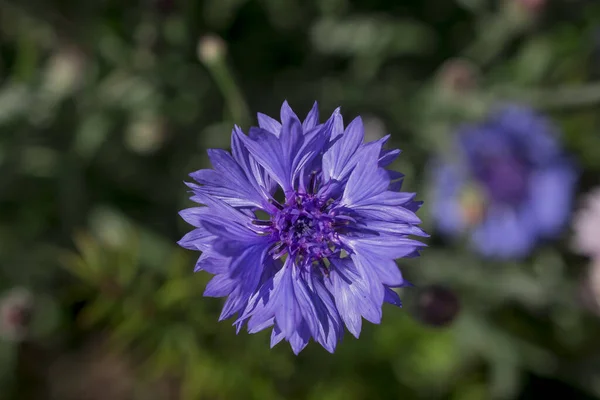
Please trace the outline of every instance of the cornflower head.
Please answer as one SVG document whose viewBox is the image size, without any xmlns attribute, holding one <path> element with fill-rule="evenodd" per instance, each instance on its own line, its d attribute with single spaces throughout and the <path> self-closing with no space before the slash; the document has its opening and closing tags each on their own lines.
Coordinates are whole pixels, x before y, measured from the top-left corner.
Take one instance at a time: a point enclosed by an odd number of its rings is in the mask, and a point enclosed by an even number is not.
<svg viewBox="0 0 600 400">
<path fill-rule="evenodd" d="M 433 163 L 434 191 L 432 202 L 432 215 L 439 231 L 449 236 L 461 236 L 466 234 L 473 249 L 487 257 L 506 259 L 520 258 L 528 255 L 540 240 L 556 238 L 561 233 L 569 219 L 578 173 L 573 161 L 560 146 L 557 128 L 545 117 L 524 106 L 508 105 L 494 110 L 484 122 L 462 126 L 457 132 L 453 160 L 438 159 Z"/>
<path fill-rule="evenodd" d="M 364 127 L 359 116 L 345 128 L 339 108 L 321 125 L 316 103 L 302 123 L 285 101 L 281 109 L 281 122 L 263 114 L 258 114 L 259 127 L 251 127 L 247 136 L 236 126 L 232 133 L 232 152 L 212 149 L 207 152 L 214 169 L 198 170 L 190 175 L 197 183 L 188 183 L 192 193 L 191 200 L 204 205 L 180 211 L 182 218 L 196 228 L 179 240 L 181 247 L 202 252 L 195 268 L 215 275 L 206 287 L 205 296 L 227 297 L 219 320 L 237 315 L 234 324 L 239 332 L 245 323 L 250 334 L 272 327 L 271 348 L 285 338 L 296 355 L 313 339 L 331 353 L 343 336 L 345 326 L 358 339 L 363 318 L 373 323 L 381 322 L 383 302 L 401 306 L 399 295 L 392 289 L 407 285 L 394 260 L 398 258 L 417 256 L 424 245 L 408 236 L 427 236 L 417 225 L 421 222 L 415 213 L 421 205 L 412 193 L 400 192 L 403 174 L 386 169 L 399 155 L 401 151 L 382 149 L 389 136 L 364 144 Z"/>
</svg>

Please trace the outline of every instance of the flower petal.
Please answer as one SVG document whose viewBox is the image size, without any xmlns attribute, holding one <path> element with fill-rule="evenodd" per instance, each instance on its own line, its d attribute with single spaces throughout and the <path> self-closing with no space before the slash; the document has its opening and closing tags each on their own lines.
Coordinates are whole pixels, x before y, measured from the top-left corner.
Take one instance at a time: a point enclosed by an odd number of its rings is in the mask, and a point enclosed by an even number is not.
<svg viewBox="0 0 600 400">
<path fill-rule="evenodd" d="M 304 132 L 307 132 L 314 128 L 318 125 L 319 121 L 319 113 L 318 106 L 317 102 L 315 102 L 312 108 L 309 112 L 305 120 L 303 121 L 302 126 Z"/>
<path fill-rule="evenodd" d="M 281 132 L 282 124 L 278 121 L 267 115 L 262 113 L 257 113 L 258 123 L 259 123 L 259 127 L 265 130 L 274 134 L 275 136 L 279 137 Z"/>
<path fill-rule="evenodd" d="M 390 182 L 389 177 L 385 170 L 377 166 L 376 157 L 380 149 L 373 145 L 370 149 L 365 152 L 364 159 L 359 162 L 351 173 L 347 183 L 341 200 L 341 204 L 347 206 L 357 206 L 368 201 L 371 198 L 387 190 Z M 366 181 L 370 184 L 365 184 Z"/>
<path fill-rule="evenodd" d="M 489 257 L 494 257 L 504 259 L 518 258 L 525 257 L 531 250 L 534 246 L 537 240 L 536 223 L 529 211 L 517 212 L 509 209 L 497 208 L 492 208 L 488 209 L 488 214 L 484 222 L 473 232 L 472 243 L 482 255 Z"/>
<path fill-rule="evenodd" d="M 400 298 L 398 294 L 392 289 L 388 287 L 385 287 L 385 292 L 384 301 L 387 303 L 394 305 L 398 307 L 402 307 L 402 303 Z"/>
<path fill-rule="evenodd" d="M 349 173 L 351 168 L 348 164 L 363 141 L 364 137 L 364 126 L 361 118 L 357 117 L 351 122 L 338 140 L 324 153 L 322 162 L 323 168 L 323 173 L 326 181 L 330 179 L 341 180 Z M 341 121 L 341 116 L 338 108 L 332 116 L 335 120 L 337 129 L 339 129 L 339 121 Z M 340 134 L 334 130 L 331 136 Z"/>
<path fill-rule="evenodd" d="M 215 170 L 206 169 L 197 171 L 190 174 L 191 177 L 204 186 L 205 192 L 223 200 L 233 206 L 241 207 L 246 206 L 252 206 L 261 207 L 268 199 L 256 189 L 249 180 L 247 175 L 242 168 L 236 161 L 229 152 L 223 150 L 213 149 L 208 149 L 208 155 Z"/>
<path fill-rule="evenodd" d="M 567 222 L 571 212 L 573 197 L 573 192 L 577 177 L 575 170 L 571 165 L 565 163 L 561 164 L 558 163 L 549 168 L 535 171 L 530 178 L 530 198 L 529 202 L 530 210 L 535 216 L 540 234 L 545 237 L 555 237 L 561 232 Z"/>
<path fill-rule="evenodd" d="M 349 331 L 357 338 L 359 337 L 362 324 L 361 315 L 372 322 L 377 323 L 381 316 L 381 307 L 378 308 L 375 300 L 371 298 L 371 292 L 367 282 L 360 274 L 351 259 L 341 259 L 331 258 L 332 266 L 329 275 L 329 279 L 325 279 L 325 284 L 333 295 L 335 303 L 341 317 Z"/>
</svg>

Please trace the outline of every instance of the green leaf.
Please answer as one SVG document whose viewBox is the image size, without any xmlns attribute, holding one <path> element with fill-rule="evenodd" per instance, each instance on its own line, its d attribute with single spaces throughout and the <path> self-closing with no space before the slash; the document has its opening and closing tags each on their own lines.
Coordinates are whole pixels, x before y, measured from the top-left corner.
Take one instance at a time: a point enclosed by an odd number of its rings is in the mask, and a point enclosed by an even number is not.
<svg viewBox="0 0 600 400">
<path fill-rule="evenodd" d="M 190 291 L 194 288 L 192 286 L 193 280 L 189 277 L 185 278 L 168 280 L 159 290 L 158 289 L 156 300 L 157 305 L 162 308 L 168 308 L 191 297 L 194 294 Z"/>
<path fill-rule="evenodd" d="M 553 60 L 554 52 L 551 40 L 544 37 L 536 37 L 528 42 L 521 50 L 514 63 L 515 70 L 512 78 L 515 82 L 525 84 L 535 84 L 541 82 L 548 71 L 553 64 Z"/>
<path fill-rule="evenodd" d="M 46 295 L 36 295 L 33 313 L 33 318 L 31 322 L 30 331 L 33 338 L 42 338 L 55 332 L 60 326 L 62 318 L 62 314 L 60 306 L 56 300 L 52 296 Z"/>
<path fill-rule="evenodd" d="M 107 139 L 113 124 L 111 118 L 107 115 L 98 112 L 86 116 L 81 122 L 75 133 L 73 146 L 76 152 L 83 158 L 88 160 L 92 158 Z"/>
<path fill-rule="evenodd" d="M 112 316 L 115 309 L 114 303 L 102 297 L 99 297 L 94 301 L 83 309 L 79 317 L 79 321 L 87 327 L 92 326 L 101 322 L 104 322 Z"/>
<path fill-rule="evenodd" d="M 95 273 L 89 269 L 88 265 L 82 257 L 75 253 L 64 251 L 59 253 L 58 259 L 60 264 L 70 272 L 75 275 L 79 278 L 87 283 L 96 283 L 97 279 Z"/>
<path fill-rule="evenodd" d="M 77 248 L 81 254 L 85 263 L 85 265 L 91 273 L 98 277 L 106 273 L 104 269 L 103 260 L 104 262 L 103 252 L 98 243 L 91 235 L 85 232 L 81 232 L 75 235 L 74 240 Z"/>
</svg>

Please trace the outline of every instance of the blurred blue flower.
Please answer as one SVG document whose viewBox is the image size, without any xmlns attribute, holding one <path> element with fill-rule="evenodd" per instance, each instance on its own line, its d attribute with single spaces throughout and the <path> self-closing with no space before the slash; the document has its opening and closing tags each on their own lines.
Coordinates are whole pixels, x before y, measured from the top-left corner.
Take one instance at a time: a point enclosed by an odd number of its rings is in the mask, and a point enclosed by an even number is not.
<svg viewBox="0 0 600 400">
<path fill-rule="evenodd" d="M 251 334 L 272 326 L 271 347 L 286 338 L 296 355 L 306 346 L 311 337 L 332 353 L 343 335 L 345 325 L 356 338 L 361 332 L 361 316 L 373 323 L 380 323 L 383 301 L 401 306 L 399 296 L 392 288 L 407 285 L 393 259 L 416 256 L 423 243 L 410 239 L 408 235 L 428 236 L 415 225 L 421 223 L 415 213 L 422 203 L 414 201 L 415 194 L 401 192 L 402 174 L 385 169 L 401 151 L 381 149 L 389 137 L 363 144 L 364 128 L 360 117 L 354 120 L 345 128 L 338 108 L 324 124 L 319 124 L 317 103 L 302 123 L 285 101 L 281 109 L 281 122 L 262 114 L 258 114 L 259 127 L 251 128 L 247 137 L 237 126 L 232 133 L 232 154 L 223 150 L 208 150 L 213 169 L 195 171 L 190 176 L 202 185 L 188 183 L 193 192 L 192 200 L 206 206 L 181 210 L 181 217 L 196 228 L 178 242 L 182 247 L 202 252 L 195 269 L 216 274 L 206 287 L 205 296 L 227 298 L 219 320 L 238 314 L 235 322 L 238 332 L 245 323 Z"/>
<path fill-rule="evenodd" d="M 487 120 L 479 124 L 464 126 L 458 130 L 456 149 L 453 160 L 437 160 L 434 164 L 434 192 L 432 208 L 433 217 L 440 232 L 453 236 L 469 233 L 472 246 L 483 256 L 508 259 L 524 257 L 529 254 L 540 239 L 557 237 L 561 232 L 570 215 L 577 176 L 576 168 L 560 147 L 557 137 L 557 129 L 546 119 L 527 107 L 508 105 L 493 112 Z"/>
</svg>

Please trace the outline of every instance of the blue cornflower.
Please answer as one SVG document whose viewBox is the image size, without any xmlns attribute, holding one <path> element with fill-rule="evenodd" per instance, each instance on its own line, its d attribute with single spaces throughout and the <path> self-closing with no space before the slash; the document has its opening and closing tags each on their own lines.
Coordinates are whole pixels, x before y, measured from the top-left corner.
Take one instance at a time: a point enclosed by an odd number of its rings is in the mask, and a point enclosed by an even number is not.
<svg viewBox="0 0 600 400">
<path fill-rule="evenodd" d="M 447 160 L 434 162 L 434 190 L 432 210 L 433 217 L 440 231 L 453 237 L 467 232 L 472 245 L 481 255 L 498 258 L 517 258 L 527 256 L 540 239 L 553 238 L 560 234 L 569 218 L 577 177 L 576 167 L 560 147 L 556 127 L 546 118 L 523 106 L 508 105 L 493 111 L 487 120 L 478 124 L 464 126 L 458 130 L 455 153 L 452 161 Z"/>
<path fill-rule="evenodd" d="M 227 298 L 219 320 L 238 315 L 234 323 L 238 332 L 245 323 L 251 334 L 272 326 L 271 347 L 286 338 L 296 355 L 306 346 L 311 337 L 332 353 L 346 328 L 356 337 L 360 335 L 362 317 L 373 323 L 380 323 L 383 301 L 400 306 L 400 300 L 393 288 L 407 285 L 395 262 L 396 258 L 417 256 L 423 244 L 411 239 L 407 235 L 428 236 L 415 225 L 421 222 L 415 213 L 422 203 L 414 201 L 415 193 L 400 192 L 403 174 L 385 169 L 401 152 L 381 149 L 389 137 L 363 144 L 364 129 L 360 117 L 354 120 L 345 128 L 338 108 L 324 124 L 320 124 L 317 103 L 302 123 L 285 101 L 281 110 L 281 122 L 262 114 L 258 114 L 259 127 L 250 128 L 248 137 L 236 126 L 232 133 L 232 153 L 222 150 L 209 150 L 208 154 L 214 169 L 199 170 L 189 175 L 201 185 L 188 183 L 193 192 L 192 200 L 205 206 L 180 211 L 181 218 L 197 228 L 184 236 L 179 243 L 182 247 L 202 252 L 195 269 L 215 274 L 206 287 L 205 296 Z"/>
</svg>

